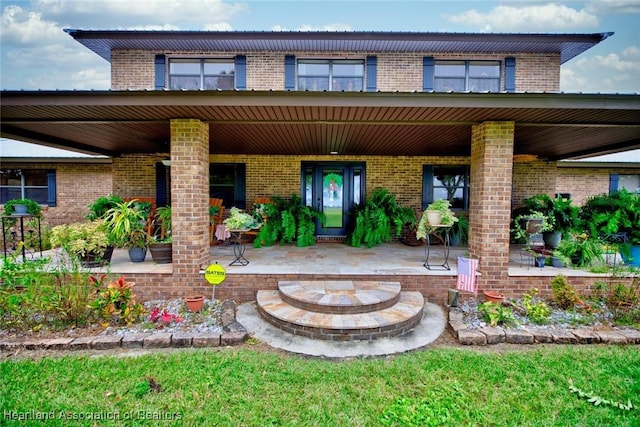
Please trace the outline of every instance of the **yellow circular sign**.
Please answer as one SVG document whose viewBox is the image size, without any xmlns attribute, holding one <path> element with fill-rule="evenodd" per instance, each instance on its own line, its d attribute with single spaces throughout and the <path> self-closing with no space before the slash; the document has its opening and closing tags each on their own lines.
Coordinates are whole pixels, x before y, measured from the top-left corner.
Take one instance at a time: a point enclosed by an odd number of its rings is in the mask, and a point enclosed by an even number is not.
<svg viewBox="0 0 640 427">
<path fill-rule="evenodd" d="M 210 265 L 206 268 L 204 276 L 208 283 L 212 285 L 219 285 L 225 280 L 226 276 L 226 271 L 222 265 L 216 263 Z"/>
</svg>

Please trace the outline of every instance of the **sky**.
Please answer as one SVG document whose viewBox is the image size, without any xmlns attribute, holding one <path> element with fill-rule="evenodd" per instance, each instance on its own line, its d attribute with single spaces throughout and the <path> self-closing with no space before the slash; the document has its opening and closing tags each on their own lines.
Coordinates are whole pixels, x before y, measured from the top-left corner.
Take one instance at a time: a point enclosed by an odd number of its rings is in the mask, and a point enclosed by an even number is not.
<svg viewBox="0 0 640 427">
<path fill-rule="evenodd" d="M 105 90 L 110 88 L 110 64 L 74 40 L 62 30 L 66 28 L 97 30 L 226 30 L 303 31 L 365 31 L 537 33 L 594 33 L 611 32 L 615 34 L 561 67 L 561 92 L 580 93 L 640 93 L 640 0 L 545 1 L 533 0 L 505 1 L 478 1 L 338 0 L 241 1 L 211 0 L 0 0 L 1 7 L 0 36 L 0 88 L 4 90 Z"/>
</svg>

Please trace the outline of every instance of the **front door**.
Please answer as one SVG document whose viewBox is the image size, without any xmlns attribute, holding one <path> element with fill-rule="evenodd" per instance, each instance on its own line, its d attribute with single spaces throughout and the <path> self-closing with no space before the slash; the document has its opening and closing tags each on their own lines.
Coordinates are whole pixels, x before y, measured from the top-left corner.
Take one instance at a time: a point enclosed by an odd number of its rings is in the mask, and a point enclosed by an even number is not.
<svg viewBox="0 0 640 427">
<path fill-rule="evenodd" d="M 317 224 L 316 235 L 341 236 L 346 235 L 348 227 L 349 213 L 356 204 L 360 204 L 365 193 L 364 184 L 364 163 L 332 163 L 303 163 L 302 174 L 302 187 L 303 199 L 306 205 L 314 207 L 325 214 L 327 220 L 323 229 L 322 224 Z"/>
</svg>

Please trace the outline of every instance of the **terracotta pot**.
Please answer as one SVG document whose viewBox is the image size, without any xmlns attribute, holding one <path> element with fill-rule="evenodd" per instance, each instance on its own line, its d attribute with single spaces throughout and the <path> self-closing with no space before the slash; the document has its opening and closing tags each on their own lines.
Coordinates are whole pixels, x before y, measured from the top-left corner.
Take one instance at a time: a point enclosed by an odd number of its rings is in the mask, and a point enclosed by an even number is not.
<svg viewBox="0 0 640 427">
<path fill-rule="evenodd" d="M 487 301 L 493 302 L 498 304 L 502 303 L 504 299 L 504 295 L 497 293 L 499 292 L 488 291 L 484 291 L 485 299 Z"/>
<path fill-rule="evenodd" d="M 204 296 L 200 295 L 195 295 L 197 296 L 187 296 L 185 302 L 186 300 L 187 307 L 189 311 L 194 312 L 198 312 L 202 310 L 204 302 Z"/>
</svg>

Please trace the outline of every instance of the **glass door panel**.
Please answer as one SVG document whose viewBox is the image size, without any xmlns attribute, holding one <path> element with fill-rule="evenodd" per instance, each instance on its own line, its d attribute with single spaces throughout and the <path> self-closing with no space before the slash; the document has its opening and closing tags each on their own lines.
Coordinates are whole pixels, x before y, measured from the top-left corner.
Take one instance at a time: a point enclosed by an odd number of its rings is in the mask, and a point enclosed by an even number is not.
<svg viewBox="0 0 640 427">
<path fill-rule="evenodd" d="M 344 226 L 344 170 L 336 169 L 323 169 L 322 176 L 323 190 L 322 188 L 323 200 L 322 209 L 326 217 L 325 228 L 343 228 Z"/>
</svg>

